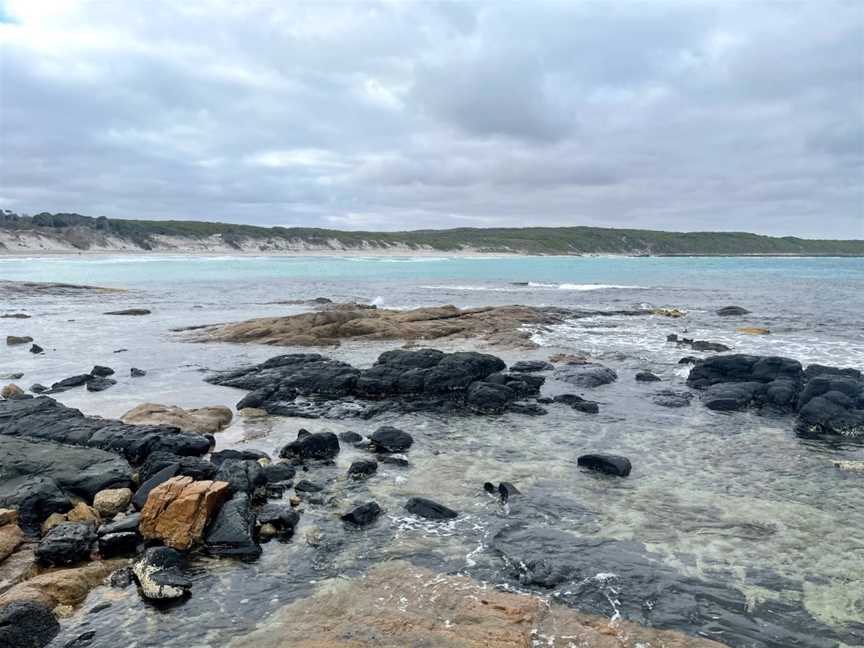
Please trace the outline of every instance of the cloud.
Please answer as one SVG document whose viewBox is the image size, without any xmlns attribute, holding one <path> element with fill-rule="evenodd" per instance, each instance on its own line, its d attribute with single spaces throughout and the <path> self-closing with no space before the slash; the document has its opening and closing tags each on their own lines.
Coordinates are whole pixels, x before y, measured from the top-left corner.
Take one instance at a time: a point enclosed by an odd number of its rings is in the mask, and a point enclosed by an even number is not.
<svg viewBox="0 0 864 648">
<path fill-rule="evenodd" d="M 183 218 L 372 229 L 395 229 L 479 225 L 599 225 L 694 230 L 737 230 L 825 237 L 864 237 L 864 6 L 856 2 L 794 3 L 601 3 L 385 2 L 260 4 L 210 0 L 109 3 L 0 0 L 0 206 L 28 212 L 58 210 L 122 217 Z"/>
</svg>

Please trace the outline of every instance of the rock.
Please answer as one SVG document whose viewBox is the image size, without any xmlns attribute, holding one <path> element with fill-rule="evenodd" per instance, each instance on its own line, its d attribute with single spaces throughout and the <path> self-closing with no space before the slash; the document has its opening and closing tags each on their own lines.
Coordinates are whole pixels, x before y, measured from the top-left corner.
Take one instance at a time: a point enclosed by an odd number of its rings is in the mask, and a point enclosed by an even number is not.
<svg viewBox="0 0 864 648">
<path fill-rule="evenodd" d="M 86 382 L 86 390 L 92 392 L 100 392 L 105 390 L 116 384 L 117 381 L 109 378 L 94 378 Z"/>
<path fill-rule="evenodd" d="M 95 526 L 99 524 L 101 520 L 97 511 L 93 508 L 89 506 L 84 502 L 79 502 L 65 515 L 68 522 L 85 522 Z"/>
<path fill-rule="evenodd" d="M 122 415 L 121 419 L 124 423 L 136 425 L 166 425 L 178 428 L 186 432 L 202 434 L 212 434 L 220 431 L 229 425 L 233 417 L 231 410 L 223 406 L 216 406 L 187 410 L 174 406 L 168 406 L 150 403 L 146 403 L 136 407 Z"/>
<path fill-rule="evenodd" d="M 112 368 L 105 366 L 96 365 L 90 370 L 90 375 L 98 377 L 105 377 L 113 375 L 115 372 Z"/>
<path fill-rule="evenodd" d="M 808 379 L 795 404 L 798 410 L 797 429 L 812 434 L 837 434 L 849 437 L 859 437 L 864 435 L 864 381 L 859 374 L 842 373 L 841 369 L 831 373 L 822 371 Z"/>
<path fill-rule="evenodd" d="M 25 392 L 18 386 L 13 383 L 11 383 L 4 386 L 0 391 L 0 397 L 7 399 L 11 399 L 18 398 L 25 395 Z"/>
<path fill-rule="evenodd" d="M 749 335 L 766 335 L 770 334 L 770 330 L 766 328 L 758 327 L 740 327 L 736 328 L 736 332 Z"/>
<path fill-rule="evenodd" d="M 17 524 L 18 520 L 18 515 L 16 509 L 6 508 L 0 508 L 0 527 L 4 526 L 8 524 Z"/>
<path fill-rule="evenodd" d="M 173 464 L 177 465 L 176 475 L 183 475 L 191 477 L 195 480 L 212 480 L 218 469 L 217 465 L 200 457 L 180 456 L 171 452 L 158 451 L 150 454 L 147 459 L 139 468 L 139 480 L 143 482 L 151 479 L 156 473 Z"/>
<path fill-rule="evenodd" d="M 43 521 L 53 513 L 64 513 L 70 509 L 72 505 L 67 496 L 54 479 L 34 476 L 20 476 L 0 482 L 0 506 L 17 508 L 21 526 L 26 530 L 33 530 L 38 529 Z M 0 462 L 4 458 L 0 453 Z"/>
<path fill-rule="evenodd" d="M 390 426 L 382 426 L 371 435 L 370 440 L 375 451 L 389 453 L 399 453 L 407 450 L 413 445 L 413 437 L 409 434 L 397 428 Z"/>
<path fill-rule="evenodd" d="M 738 316 L 745 315 L 750 313 L 750 311 L 742 307 L 738 306 L 728 306 L 720 309 L 716 311 L 716 314 L 720 316 Z"/>
<path fill-rule="evenodd" d="M 554 366 L 549 362 L 538 360 L 531 360 L 527 361 L 519 361 L 510 366 L 510 372 L 522 372 L 529 373 L 553 370 Z"/>
<path fill-rule="evenodd" d="M 4 648 L 45 648 L 60 631 L 60 625 L 50 608 L 37 602 L 31 601 L 15 601 L 0 609 L 0 645 Z"/>
<path fill-rule="evenodd" d="M 689 385 L 697 389 L 704 389 L 713 384 L 728 382 L 758 382 L 767 383 L 779 379 L 784 379 L 799 383 L 803 380 L 804 374 L 800 363 L 791 359 L 779 357 L 769 357 L 735 354 L 723 356 L 714 356 L 698 361 L 690 372 L 687 381 Z"/>
<path fill-rule="evenodd" d="M 151 314 L 151 310 L 140 308 L 131 308 L 129 309 L 120 310 L 114 311 L 110 311 L 102 314 L 109 315 L 141 316 Z"/>
<path fill-rule="evenodd" d="M 36 557 L 40 563 L 51 566 L 68 565 L 83 561 L 88 559 L 96 541 L 96 536 L 93 523 L 87 522 L 65 522 L 51 529 L 41 540 L 36 550 Z"/>
<path fill-rule="evenodd" d="M 165 600 L 183 598 L 191 592 L 192 581 L 184 574 L 187 567 L 186 560 L 181 553 L 169 547 L 151 547 L 145 551 L 144 555 L 132 566 L 132 572 L 139 586 L 143 597 L 152 600 Z"/>
<path fill-rule="evenodd" d="M 661 381 L 661 378 L 657 376 L 651 372 L 647 371 L 640 371 L 635 376 L 635 380 L 639 382 L 654 382 Z"/>
<path fill-rule="evenodd" d="M 323 490 L 323 486 L 310 481 L 305 479 L 298 481 L 294 488 L 296 492 L 303 492 L 312 493 L 319 492 Z"/>
<path fill-rule="evenodd" d="M 16 584 L 0 596 L 0 609 L 14 601 L 28 600 L 38 602 L 52 609 L 62 606 L 75 606 L 83 602 L 90 590 L 101 584 L 109 574 L 125 564 L 125 560 L 102 560 L 88 563 L 72 568 L 54 569 L 36 575 Z"/>
<path fill-rule="evenodd" d="M 426 498 L 418 497 L 411 497 L 405 505 L 405 509 L 415 515 L 426 518 L 436 520 L 452 519 L 458 516 L 457 512 L 443 505 Z"/>
<path fill-rule="evenodd" d="M 40 345 L 33 343 L 35 344 L 32 344 L 29 350 L 31 354 L 40 354 L 44 352 L 44 350 Z"/>
<path fill-rule="evenodd" d="M 351 431 L 346 431 L 339 434 L 338 437 L 340 441 L 350 444 L 355 444 L 359 443 L 363 441 L 363 436 L 355 432 Z"/>
<path fill-rule="evenodd" d="M 675 308 L 655 308 L 650 312 L 655 315 L 673 318 L 680 318 L 686 316 L 687 312 L 683 310 Z"/>
<path fill-rule="evenodd" d="M 130 370 L 130 376 L 134 378 L 135 377 L 143 377 L 147 375 L 146 371 L 138 368 L 132 367 Z"/>
<path fill-rule="evenodd" d="M 121 488 L 119 489 L 108 489 L 98 492 L 95 496 L 93 502 L 93 506 L 99 514 L 105 517 L 111 517 L 127 509 L 132 499 L 132 491 L 128 488 Z"/>
<path fill-rule="evenodd" d="M 339 517 L 344 521 L 350 523 L 356 526 L 367 526 L 376 520 L 380 515 L 382 511 L 379 505 L 374 500 L 360 505 L 356 506 L 346 513 Z"/>
<path fill-rule="evenodd" d="M 0 379 L 18 380 L 22 378 L 24 374 L 20 372 L 14 372 L 12 373 L 0 374 Z"/>
<path fill-rule="evenodd" d="M 864 461 L 848 460 L 836 460 L 832 462 L 835 467 L 841 470 L 849 472 L 859 472 L 864 473 Z"/>
<path fill-rule="evenodd" d="M 4 436 L 17 436 L 106 450 L 122 454 L 129 461 L 136 464 L 143 462 L 151 452 L 166 451 L 181 455 L 201 455 L 210 450 L 210 442 L 200 435 L 180 433 L 176 428 L 164 426 L 130 426 L 115 420 L 84 416 L 80 411 L 66 407 L 54 400 L 45 396 L 27 400 L 0 400 L 0 443 Z M 111 486 L 105 483 L 102 488 Z"/>
<path fill-rule="evenodd" d="M 411 465 L 406 458 L 400 457 L 384 454 L 386 455 L 378 455 L 377 458 L 378 462 L 383 464 L 394 465 L 402 467 L 407 467 Z"/>
<path fill-rule="evenodd" d="M 617 380 L 617 373 L 610 368 L 595 364 L 589 363 L 581 365 L 565 365 L 555 370 L 553 377 L 558 380 L 579 386 L 584 387 L 592 388 L 608 384 Z"/>
<path fill-rule="evenodd" d="M 254 537 L 256 521 L 255 515 L 251 509 L 248 496 L 244 493 L 239 492 L 220 508 L 217 514 L 207 527 L 204 538 L 204 548 L 208 554 L 222 556 L 229 556 L 249 560 L 254 560 L 260 556 L 261 550 Z"/>
<path fill-rule="evenodd" d="M 49 390 L 49 388 L 39 383 L 35 383 L 30 387 L 30 391 L 37 394 L 40 394 Z"/>
<path fill-rule="evenodd" d="M 173 463 L 164 467 L 140 485 L 133 496 L 132 501 L 133 507 L 139 511 L 144 507 L 151 491 L 159 485 L 176 476 L 179 471 L 179 463 Z"/>
<path fill-rule="evenodd" d="M 32 317 L 27 314 L 23 313 L 11 313 L 7 314 L 0 315 L 0 319 L 28 319 Z"/>
<path fill-rule="evenodd" d="M 6 560 L 25 539 L 24 533 L 16 523 L 8 523 L 0 527 L 0 563 Z"/>
<path fill-rule="evenodd" d="M 245 449 L 239 450 L 230 448 L 216 452 L 212 452 L 210 456 L 210 462 L 217 466 L 221 466 L 224 461 L 229 459 L 240 460 L 249 460 L 257 462 L 265 461 L 269 463 L 270 459 L 266 452 L 252 449 Z"/>
<path fill-rule="evenodd" d="M 33 342 L 33 338 L 28 336 L 20 336 L 8 335 L 6 338 L 6 344 L 9 346 L 20 345 L 29 343 Z"/>
<path fill-rule="evenodd" d="M 242 459 L 225 459 L 221 464 L 215 476 L 216 480 L 228 482 L 231 494 L 244 493 L 251 497 L 257 497 L 256 492 L 267 484 L 267 478 L 263 467 L 256 460 Z"/>
<path fill-rule="evenodd" d="M 693 397 L 693 393 L 685 391 L 665 390 L 661 390 L 651 395 L 651 401 L 660 406 L 672 408 L 676 408 L 685 407 L 689 405 Z"/>
<path fill-rule="evenodd" d="M 686 356 L 679 359 L 678 364 L 696 364 L 700 362 L 700 358 L 693 356 Z"/>
<path fill-rule="evenodd" d="M 299 522 L 300 516 L 290 505 L 278 502 L 264 504 L 259 510 L 257 516 L 258 523 L 262 525 L 271 525 L 275 533 L 283 537 L 289 537 L 293 534 L 296 527 Z"/>
<path fill-rule="evenodd" d="M 193 481 L 191 477 L 181 476 L 172 478 L 156 487 L 151 491 L 141 512 L 140 531 L 145 540 L 160 540 L 169 547 L 185 550 L 190 548 L 201 540 L 205 526 L 224 501 L 229 497 L 229 483 L 217 481 Z"/>
<path fill-rule="evenodd" d="M 264 472 L 268 483 L 283 483 L 291 481 L 294 477 L 296 473 L 296 469 L 289 464 L 280 462 L 264 466 Z"/>
<path fill-rule="evenodd" d="M 553 397 L 553 402 L 567 404 L 573 409 L 581 412 L 594 414 L 599 413 L 599 404 L 596 402 L 587 400 L 575 394 L 560 394 Z"/>
<path fill-rule="evenodd" d="M 88 374 L 80 374 L 65 378 L 52 384 L 51 391 L 55 393 L 64 391 L 87 384 L 87 382 L 94 378 Z"/>
<path fill-rule="evenodd" d="M 631 462 L 625 457 L 617 455 L 599 454 L 587 454 L 578 457 L 577 461 L 577 465 L 588 469 L 622 477 L 628 476 L 631 471 Z"/>
<path fill-rule="evenodd" d="M 516 394 L 508 386 L 482 381 L 478 381 L 471 384 L 468 389 L 466 401 L 470 410 L 478 414 L 502 414 L 516 398 Z"/>
<path fill-rule="evenodd" d="M 299 438 L 283 447 L 280 452 L 280 457 L 287 458 L 295 458 L 301 460 L 326 460 L 333 459 L 340 451 L 339 441 L 335 434 L 328 432 L 319 432 Z"/>
<path fill-rule="evenodd" d="M 723 352 L 731 350 L 731 348 L 721 343 L 717 343 L 708 341 L 697 340 L 691 342 L 690 345 L 693 350 L 700 351 L 704 351 Z"/>
<path fill-rule="evenodd" d="M 246 418 L 260 418 L 268 416 L 267 411 L 259 408 L 250 407 L 246 407 L 239 410 L 238 413 L 241 417 Z"/>
<path fill-rule="evenodd" d="M 513 496 L 521 494 L 521 493 L 515 485 L 509 482 L 501 482 L 499 485 L 497 490 L 503 503 L 506 502 Z"/>
<path fill-rule="evenodd" d="M 348 476 L 357 479 L 364 479 L 376 473 L 378 468 L 378 463 L 374 460 L 358 460 L 351 464 L 348 470 Z"/>
<path fill-rule="evenodd" d="M 141 518 L 141 513 L 131 513 L 122 517 L 118 517 L 112 522 L 101 525 L 97 530 L 97 535 L 100 537 L 114 533 L 130 531 L 136 531 L 139 526 Z"/>
<path fill-rule="evenodd" d="M 133 513 L 111 523 L 103 525 L 97 529 L 98 542 L 100 554 L 104 557 L 113 557 L 135 553 L 142 539 L 138 531 L 138 526 L 140 522 L 140 513 Z"/>
<path fill-rule="evenodd" d="M 43 535 L 47 534 L 50 530 L 63 523 L 68 522 L 68 516 L 64 513 L 55 513 L 50 514 L 42 523 L 40 528 Z"/>
</svg>

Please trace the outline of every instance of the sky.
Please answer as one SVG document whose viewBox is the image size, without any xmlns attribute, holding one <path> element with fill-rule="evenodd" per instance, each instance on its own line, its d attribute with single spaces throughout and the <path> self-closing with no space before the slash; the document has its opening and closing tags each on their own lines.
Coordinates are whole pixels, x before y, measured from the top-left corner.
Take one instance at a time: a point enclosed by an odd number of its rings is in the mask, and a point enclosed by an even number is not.
<svg viewBox="0 0 864 648">
<path fill-rule="evenodd" d="M 23 213 L 62 211 L 122 218 L 189 219 L 272 225 L 387 230 L 478 226 L 585 225 L 676 230 L 727 230 L 824 238 L 864 238 L 864 1 L 644 0 L 541 2 L 316 2 L 0 0 L 0 207 Z"/>
</svg>

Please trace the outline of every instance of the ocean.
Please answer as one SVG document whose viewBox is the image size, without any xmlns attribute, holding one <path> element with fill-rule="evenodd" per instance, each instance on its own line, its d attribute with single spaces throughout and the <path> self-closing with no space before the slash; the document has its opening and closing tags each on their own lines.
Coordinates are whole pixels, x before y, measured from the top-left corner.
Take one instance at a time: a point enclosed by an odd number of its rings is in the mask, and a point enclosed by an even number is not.
<svg viewBox="0 0 864 648">
<path fill-rule="evenodd" d="M 735 647 L 864 645 L 864 509 L 861 505 L 862 474 L 835 469 L 834 460 L 864 460 L 864 444 L 853 439 L 817 440 L 797 437 L 790 418 L 708 411 L 697 402 L 680 409 L 659 408 L 645 396 L 651 388 L 634 381 L 635 372 L 648 369 L 663 378 L 663 388 L 683 389 L 688 369 L 678 358 L 697 354 L 665 341 L 670 333 L 726 344 L 735 352 L 788 356 L 801 361 L 864 369 L 864 258 L 675 258 L 583 257 L 181 256 L 179 255 L 0 257 L 0 280 L 61 282 L 124 288 L 126 292 L 59 296 L 0 292 L 0 314 L 24 311 L 31 319 L 0 319 L 0 335 L 30 335 L 47 353 L 38 356 L 10 346 L 0 354 L 0 376 L 22 372 L 21 387 L 88 371 L 95 364 L 113 366 L 122 378 L 107 392 L 67 391 L 56 398 L 89 414 L 116 417 L 144 401 L 191 407 L 235 404 L 246 392 L 204 383 L 207 373 L 260 361 L 291 349 L 246 345 L 191 343 L 171 329 L 303 312 L 307 305 L 279 303 L 321 297 L 399 309 L 446 304 L 462 307 L 507 304 L 545 305 L 590 310 L 678 307 L 687 317 L 589 316 L 531 331 L 536 350 L 496 349 L 465 341 L 442 347 L 484 350 L 511 362 L 563 352 L 586 355 L 618 371 L 619 380 L 585 395 L 601 402 L 600 415 L 551 408 L 546 416 L 449 417 L 416 414 L 366 421 L 349 420 L 241 419 L 217 436 L 217 448 L 250 447 L 275 455 L 300 429 L 370 432 L 381 424 L 395 424 L 416 436 L 409 469 L 387 466 L 361 488 L 385 508 L 385 516 L 371 529 L 346 534 L 326 507 L 307 509 L 292 543 L 269 543 L 255 564 L 203 558 L 196 563 L 193 596 L 182 606 L 166 610 L 145 606 L 134 591 L 99 588 L 69 620 L 53 646 L 62 646 L 88 628 L 97 632 L 93 646 L 224 646 L 255 627 L 266 627 L 269 615 L 332 576 L 357 574 L 381 560 L 407 559 L 439 571 L 457 572 L 510 589 L 531 591 L 578 609 L 712 638 Z M 547 590 L 524 584 L 513 571 L 513 561 L 537 555 L 574 564 L 579 576 Z M 600 479 L 576 468 L 576 456 L 590 450 L 630 456 L 634 472 L 624 480 Z M 406 496 L 426 495 L 460 510 L 457 520 L 443 524 L 419 522 L 400 508 Z M 363 366 L 401 342 L 345 343 L 322 353 Z M 504 508 L 482 491 L 483 481 L 513 481 L 524 495 Z M 339 477 L 360 452 L 347 447 L 326 477 L 336 496 L 355 497 Z M 153 310 L 145 317 L 107 317 L 102 312 L 134 307 Z M 726 305 L 744 306 L 750 315 L 720 318 L 714 311 Z M 304 530 L 315 526 L 326 540 L 315 547 L 303 541 Z M 735 332 L 742 325 L 768 328 L 770 335 L 751 336 Z M 145 378 L 127 379 L 131 366 L 148 370 Z M 112 606 L 91 616 L 86 611 L 103 600 Z"/>
</svg>

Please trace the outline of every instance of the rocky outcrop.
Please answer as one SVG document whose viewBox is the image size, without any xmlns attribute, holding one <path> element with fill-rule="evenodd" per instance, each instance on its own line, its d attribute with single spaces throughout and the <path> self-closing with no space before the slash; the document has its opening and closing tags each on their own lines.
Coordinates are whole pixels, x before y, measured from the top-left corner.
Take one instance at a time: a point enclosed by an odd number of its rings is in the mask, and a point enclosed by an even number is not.
<svg viewBox="0 0 864 648">
<path fill-rule="evenodd" d="M 210 383 L 246 389 L 251 392 L 236 405 L 238 410 L 249 407 L 260 408 L 271 414 L 294 416 L 343 418 L 353 416 L 369 418 L 381 413 L 397 411 L 428 411 L 497 414 L 511 409 L 518 412 L 519 401 L 536 397 L 545 379 L 540 375 L 503 373 L 506 364 L 497 356 L 472 352 L 445 353 L 431 348 L 412 351 L 396 350 L 383 353 L 372 367 L 362 370 L 340 361 L 329 359 L 318 354 L 293 354 L 278 356 L 253 367 L 219 374 L 208 379 Z"/>
<path fill-rule="evenodd" d="M 151 403 L 145 403 L 135 407 L 124 414 L 119 419 L 125 423 L 135 425 L 160 426 L 169 426 L 178 428 L 185 432 L 203 434 L 212 434 L 221 431 L 231 423 L 233 416 L 232 412 L 229 408 L 222 406 L 215 406 L 186 410 L 176 406 L 169 406 Z"/>
<path fill-rule="evenodd" d="M 723 648 L 722 644 L 676 632 L 645 628 L 623 620 L 612 623 L 606 617 L 578 612 L 533 596 L 498 591 L 464 576 L 443 575 L 398 560 L 374 566 L 364 576 L 350 580 L 342 578 L 325 583 L 317 594 L 284 607 L 256 630 L 233 640 L 229 648 L 395 648 L 422 646 L 442 648 L 523 648 L 548 642 L 551 637 L 566 637 L 560 645 L 598 648 L 636 648 L 646 646 L 662 646 L 666 648 Z"/>
<path fill-rule="evenodd" d="M 140 531 L 145 540 L 157 540 L 172 548 L 183 550 L 188 549 L 201 542 L 206 525 L 230 494 L 228 483 L 219 481 L 194 481 L 190 476 L 173 477 L 152 490 L 141 512 Z"/>
<path fill-rule="evenodd" d="M 738 411 L 753 407 L 783 413 L 796 413 L 798 432 L 814 434 L 837 434 L 856 436 L 864 435 L 864 380 L 859 370 L 810 365 L 805 371 L 799 362 L 790 358 L 742 355 L 714 356 L 698 362 L 691 371 L 687 381 L 690 386 L 703 391 L 702 401 L 710 409 L 721 411 Z"/>
<path fill-rule="evenodd" d="M 134 464 L 142 463 L 153 451 L 166 451 L 181 455 L 201 455 L 210 450 L 210 441 L 202 435 L 183 433 L 176 428 L 165 426 L 131 426 L 115 420 L 84 416 L 79 410 L 67 407 L 48 397 L 44 396 L 25 400 L 0 400 L 0 437 L 6 436 L 19 437 L 34 440 L 42 440 L 106 450 L 118 453 Z"/>
</svg>

